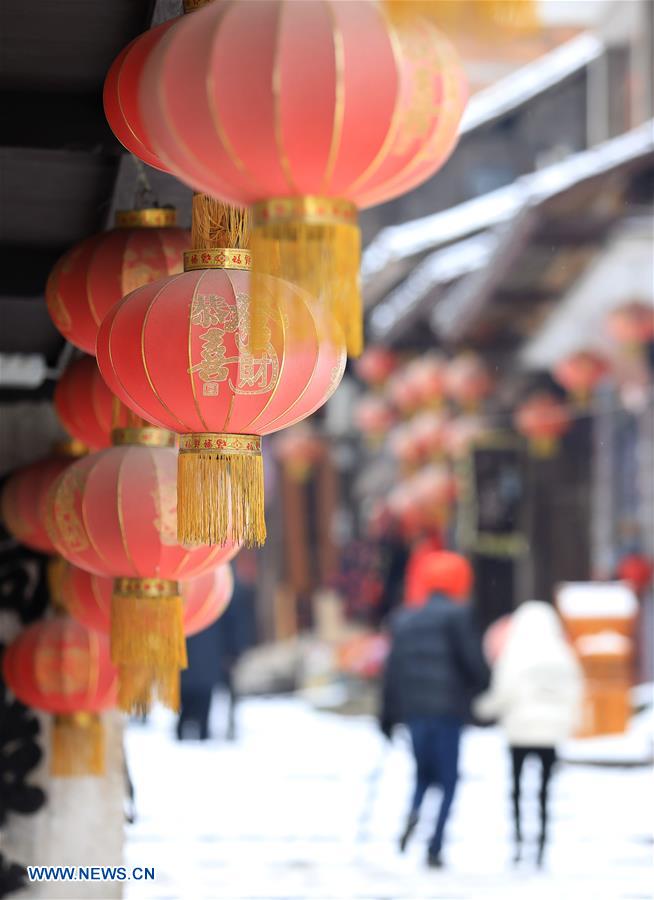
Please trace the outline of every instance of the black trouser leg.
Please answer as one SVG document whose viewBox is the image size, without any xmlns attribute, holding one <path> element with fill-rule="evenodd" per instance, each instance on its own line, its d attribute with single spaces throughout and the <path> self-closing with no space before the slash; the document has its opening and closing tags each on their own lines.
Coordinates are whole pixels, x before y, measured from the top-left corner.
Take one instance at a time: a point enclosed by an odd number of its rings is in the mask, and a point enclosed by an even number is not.
<svg viewBox="0 0 654 900">
<path fill-rule="evenodd" d="M 514 829 L 514 835 L 516 846 L 516 861 L 520 856 L 520 849 L 522 841 L 521 818 L 521 810 L 520 789 L 522 768 L 528 752 L 526 748 L 522 747 L 511 747 L 512 775 L 512 798 Z"/>
<path fill-rule="evenodd" d="M 550 781 L 554 765 L 556 761 L 556 754 L 554 748 L 540 748 L 537 752 L 541 762 L 541 781 L 539 797 L 540 817 L 540 832 L 538 852 L 538 865 L 542 864 L 547 839 L 548 825 L 548 794 Z"/>
</svg>

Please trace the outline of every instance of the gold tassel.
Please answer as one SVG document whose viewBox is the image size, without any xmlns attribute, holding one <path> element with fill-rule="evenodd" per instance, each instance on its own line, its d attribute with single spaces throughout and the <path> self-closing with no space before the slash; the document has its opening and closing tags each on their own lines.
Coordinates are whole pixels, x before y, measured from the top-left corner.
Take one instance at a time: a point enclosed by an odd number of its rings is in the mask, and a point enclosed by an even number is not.
<svg viewBox="0 0 654 900">
<path fill-rule="evenodd" d="M 51 775 L 57 777 L 101 776 L 105 771 L 105 742 L 104 729 L 99 715 L 85 712 L 79 712 L 71 714 L 54 716 L 52 728 L 51 749 Z"/>
<path fill-rule="evenodd" d="M 539 27 L 535 0 L 383 0 L 383 6 L 392 22 L 400 26 L 421 19 L 428 19 L 443 30 L 460 34 L 491 36 L 505 32 L 530 32 Z"/>
<path fill-rule="evenodd" d="M 51 606 L 57 611 L 66 611 L 66 603 L 63 594 L 63 583 L 68 567 L 66 561 L 61 556 L 53 556 L 48 559 L 46 566 L 46 577 Z"/>
<path fill-rule="evenodd" d="M 363 346 L 362 308 L 359 278 L 361 249 L 360 232 L 356 222 L 356 209 L 353 204 L 339 199 L 309 196 L 305 197 L 274 199 L 256 204 L 253 210 L 251 308 L 251 344 L 255 353 L 265 345 L 267 326 L 272 313 L 281 306 L 287 290 L 284 280 L 306 290 L 314 302 L 324 306 L 331 332 L 327 337 L 344 334 L 349 356 L 359 356 Z M 283 281 L 277 283 L 271 282 L 270 274 Z"/>
<path fill-rule="evenodd" d="M 183 628 L 183 606 L 177 582 L 158 579 L 120 578 L 115 580 L 111 616 L 111 648 L 112 662 L 117 666 L 119 674 L 119 707 L 127 712 L 144 712 L 149 708 L 151 700 L 156 697 L 163 703 L 176 710 L 179 705 L 179 671 L 188 665 Z"/>
<path fill-rule="evenodd" d="M 533 457 L 540 459 L 550 459 L 557 454 L 559 443 L 557 438 L 549 436 L 537 436 L 529 439 L 529 448 Z"/>
<path fill-rule="evenodd" d="M 208 249 L 223 248 L 248 249 L 250 241 L 250 215 L 247 209 L 228 205 L 205 194 L 194 194 L 192 206 L 192 219 L 191 240 L 193 249 Z"/>
<path fill-rule="evenodd" d="M 184 545 L 242 543 L 248 546 L 263 545 L 266 537 L 264 498 L 263 460 L 261 452 L 261 439 L 258 435 L 218 434 L 189 434 L 180 436 L 180 452 L 178 460 L 178 502 L 177 507 L 178 541 Z"/>
</svg>

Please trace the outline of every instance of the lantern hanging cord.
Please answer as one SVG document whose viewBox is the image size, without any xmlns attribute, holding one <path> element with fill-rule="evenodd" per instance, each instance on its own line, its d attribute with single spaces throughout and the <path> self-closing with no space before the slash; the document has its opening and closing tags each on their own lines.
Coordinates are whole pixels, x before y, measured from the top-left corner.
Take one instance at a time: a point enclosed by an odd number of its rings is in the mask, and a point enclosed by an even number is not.
<svg viewBox="0 0 654 900">
<path fill-rule="evenodd" d="M 134 199 L 133 203 L 134 209 L 155 208 L 159 208 L 159 202 L 157 194 L 153 189 L 147 174 L 146 168 L 143 162 L 134 154 L 130 154 L 136 171 L 136 182 L 134 192 Z"/>
</svg>

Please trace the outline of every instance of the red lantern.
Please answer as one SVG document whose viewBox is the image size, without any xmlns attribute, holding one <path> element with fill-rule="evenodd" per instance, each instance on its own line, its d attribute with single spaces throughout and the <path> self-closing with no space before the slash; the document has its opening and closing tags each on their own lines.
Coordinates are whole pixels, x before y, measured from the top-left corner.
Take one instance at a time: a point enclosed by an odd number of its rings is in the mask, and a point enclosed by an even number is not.
<svg viewBox="0 0 654 900">
<path fill-rule="evenodd" d="M 573 354 L 560 361 L 555 367 L 554 374 L 556 381 L 570 393 L 580 406 L 587 406 L 591 393 L 608 372 L 609 368 L 605 359 L 597 354 L 589 351 L 582 351 Z"/>
<path fill-rule="evenodd" d="M 567 432 L 570 426 L 570 416 L 564 404 L 552 395 L 545 392 L 532 394 L 518 409 L 515 415 L 515 425 L 517 429 L 529 442 L 530 448 L 535 456 L 547 457 L 556 452 L 560 438 Z"/>
<path fill-rule="evenodd" d="M 73 344 L 87 353 L 94 354 L 97 334 L 100 323 L 113 306 L 129 292 L 141 286 L 182 270 L 182 252 L 190 245 L 190 235 L 186 230 L 174 227 L 176 213 L 173 209 L 157 208 L 119 212 L 116 216 L 116 228 L 90 237 L 74 247 L 59 260 L 49 277 L 46 288 L 46 300 L 51 318 L 62 335 Z"/>
<path fill-rule="evenodd" d="M 325 445 L 319 436 L 309 429 L 299 425 L 287 431 L 276 440 L 275 447 L 276 455 L 286 470 L 294 480 L 305 483 L 314 468 L 325 456 Z"/>
<path fill-rule="evenodd" d="M 433 460 L 441 458 L 444 452 L 446 439 L 448 421 L 446 416 L 434 411 L 421 413 L 412 420 L 410 428 L 416 442 L 420 459 L 424 461 Z"/>
<path fill-rule="evenodd" d="M 398 358 L 396 352 L 381 346 L 368 346 L 356 363 L 356 373 L 361 380 L 372 388 L 381 388 L 396 369 L 398 365 Z"/>
<path fill-rule="evenodd" d="M 418 500 L 423 523 L 426 528 L 435 527 L 440 529 L 445 527 L 450 517 L 451 510 L 457 495 L 456 480 L 447 466 L 434 463 L 423 468 L 411 478 L 412 487 Z"/>
<path fill-rule="evenodd" d="M 395 422 L 396 416 L 391 406 L 383 397 L 376 395 L 368 395 L 361 398 L 357 403 L 354 410 L 354 424 L 370 442 L 373 446 L 377 446 L 386 435 Z"/>
<path fill-rule="evenodd" d="M 654 566 L 652 560 L 642 554 L 636 553 L 625 555 L 618 564 L 617 572 L 620 579 L 629 583 L 637 595 L 641 597 L 651 582 L 654 570 Z"/>
<path fill-rule="evenodd" d="M 62 602 L 66 609 L 75 619 L 88 628 L 108 634 L 111 629 L 111 610 L 114 579 L 98 576 L 66 563 L 60 589 Z M 220 617 L 230 602 L 233 589 L 233 580 L 230 566 L 226 564 L 219 566 L 214 570 L 180 583 L 183 605 L 183 626 L 185 635 L 190 636 L 206 628 Z"/>
<path fill-rule="evenodd" d="M 493 391 L 493 380 L 482 358 L 473 353 L 463 353 L 450 361 L 447 366 L 445 387 L 448 396 L 464 409 L 471 411 L 477 410 L 483 400 Z"/>
<path fill-rule="evenodd" d="M 93 774 L 102 774 L 104 770 L 104 741 L 98 713 L 114 706 L 116 701 L 116 672 L 110 661 L 108 641 L 104 636 L 91 631 L 66 615 L 34 623 L 26 628 L 6 650 L 3 663 L 4 679 L 17 698 L 26 705 L 55 715 L 52 739 L 52 774 L 62 776 Z"/>
<path fill-rule="evenodd" d="M 258 272 L 279 275 L 332 303 L 353 353 L 360 351 L 361 325 L 358 284 L 359 240 L 355 209 L 386 201 L 419 185 L 442 166 L 455 145 L 466 94 L 463 73 L 453 48 L 430 21 L 391 23 L 375 3 L 364 0 L 293 3 L 267 2 L 215 3 L 176 21 L 150 52 L 140 80 L 140 111 L 150 145 L 172 173 L 195 189 L 237 205 L 254 204 L 253 260 L 257 270 L 253 292 L 256 308 L 267 292 L 258 282 Z"/>
<path fill-rule="evenodd" d="M 138 86 L 145 62 L 152 49 L 162 38 L 175 21 L 171 20 L 149 30 L 136 38 L 125 47 L 114 61 L 106 76 L 103 93 L 103 101 L 105 116 L 114 134 L 126 149 L 154 168 L 167 171 L 166 166 L 153 150 L 142 122 L 138 101 Z"/>
<path fill-rule="evenodd" d="M 424 406 L 437 408 L 441 406 L 445 395 L 447 371 L 447 362 L 441 355 L 430 353 L 415 359 L 407 367 L 407 377 L 418 397 L 420 404 Z"/>
<path fill-rule="evenodd" d="M 407 417 L 411 416 L 419 407 L 421 402 L 421 394 L 411 379 L 407 377 L 406 369 L 397 372 L 390 378 L 387 387 L 387 393 L 389 398 L 398 411 Z"/>
<path fill-rule="evenodd" d="M 346 361 L 343 341 L 324 339 L 324 320 L 299 289 L 286 285 L 283 305 L 270 311 L 262 351 L 253 352 L 249 343 L 249 297 L 248 252 L 237 250 L 188 251 L 185 263 L 191 270 L 133 292 L 106 317 L 98 336 L 98 364 L 111 390 L 134 412 L 161 426 L 181 433 L 179 465 L 179 539 L 183 544 L 221 543 L 229 539 L 250 544 L 262 543 L 265 538 L 261 436 L 280 430 L 309 416 L 331 396 L 341 379 Z M 221 268 L 206 268 L 213 262 Z"/>
<path fill-rule="evenodd" d="M 21 543 L 35 550 L 48 554 L 55 553 L 52 541 L 46 529 L 45 518 L 45 500 L 52 485 L 58 477 L 71 463 L 71 459 L 57 456 L 44 459 L 18 469 L 11 473 L 4 485 L 0 499 L 0 507 L 4 524 L 13 537 Z"/>
<path fill-rule="evenodd" d="M 402 465 L 405 470 L 409 471 L 420 463 L 422 454 L 418 436 L 412 426 L 412 423 L 406 423 L 396 428 L 395 428 L 390 437 L 389 445 L 391 453 Z"/>
<path fill-rule="evenodd" d="M 91 572 L 115 578 L 112 611 L 112 659 L 120 668 L 119 706 L 129 711 L 147 709 L 155 692 L 165 704 L 177 709 L 179 698 L 179 670 L 187 665 L 182 626 L 182 607 L 178 581 L 213 569 L 233 556 L 237 548 L 230 543 L 218 548 L 186 548 L 176 543 L 176 451 L 169 446 L 174 435 L 152 428 L 114 432 L 114 440 L 133 442 L 91 455 L 70 466 L 52 487 L 47 504 L 49 533 L 57 550 L 66 560 Z"/>
<path fill-rule="evenodd" d="M 446 423 L 444 438 L 444 447 L 446 454 L 455 460 L 463 458 L 469 453 L 474 444 L 481 440 L 488 431 L 488 427 L 481 418 L 471 415 L 454 418 Z"/>
<path fill-rule="evenodd" d="M 112 428 L 128 426 L 128 413 L 108 388 L 101 376 L 94 357 L 85 356 L 73 361 L 66 369 L 59 380 L 55 389 L 54 398 L 55 409 L 62 424 L 68 433 L 91 449 L 102 449 L 110 446 Z"/>
<path fill-rule="evenodd" d="M 633 301 L 613 310 L 608 316 L 606 322 L 607 329 L 611 337 L 619 344 L 629 349 L 635 349 L 654 340 L 654 310 L 652 306 L 639 301 Z"/>
<path fill-rule="evenodd" d="M 415 484 L 409 479 L 398 484 L 390 493 L 388 497 L 388 509 L 392 517 L 398 524 L 406 540 L 412 540 L 422 532 L 423 526 L 423 516 L 420 504 L 420 498 L 417 493 Z"/>
</svg>

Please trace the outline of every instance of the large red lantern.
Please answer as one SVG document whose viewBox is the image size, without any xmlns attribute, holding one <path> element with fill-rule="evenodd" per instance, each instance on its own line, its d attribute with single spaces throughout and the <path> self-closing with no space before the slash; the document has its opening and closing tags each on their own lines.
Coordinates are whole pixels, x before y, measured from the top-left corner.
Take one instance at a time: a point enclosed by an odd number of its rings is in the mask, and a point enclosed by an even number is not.
<svg viewBox="0 0 654 900">
<path fill-rule="evenodd" d="M 45 518 L 45 500 L 52 485 L 58 477 L 71 463 L 71 458 L 52 456 L 20 468 L 11 473 L 4 485 L 0 499 L 0 508 L 4 524 L 13 537 L 21 543 L 42 553 L 51 554 L 55 552 L 52 541 L 46 529 Z"/>
<path fill-rule="evenodd" d="M 88 447 L 94 450 L 107 448 L 111 445 L 111 433 L 114 428 L 126 427 L 134 417 L 120 403 L 107 387 L 100 373 L 94 357 L 86 356 L 75 360 L 68 366 L 57 383 L 54 394 L 54 405 L 59 419 L 68 433 Z"/>
<path fill-rule="evenodd" d="M 373 388 L 381 388 L 396 369 L 399 361 L 396 353 L 388 348 L 373 345 L 366 348 L 356 363 L 356 373 L 360 379 Z"/>
<path fill-rule="evenodd" d="M 51 318 L 58 329 L 66 339 L 87 353 L 94 354 L 98 328 L 105 315 L 126 294 L 142 285 L 182 270 L 182 252 L 190 245 L 190 234 L 183 229 L 175 227 L 175 211 L 167 207 L 117 212 L 115 229 L 92 236 L 74 247 L 59 260 L 49 277 L 46 288 L 46 300 Z"/>
<path fill-rule="evenodd" d="M 608 362 L 599 354 L 588 351 L 579 351 L 565 358 L 556 365 L 554 371 L 554 377 L 558 383 L 568 391 L 579 405 L 583 407 L 587 405 L 592 392 L 605 376 L 609 370 Z"/>
<path fill-rule="evenodd" d="M 4 655 L 3 673 L 6 683 L 20 701 L 33 708 L 54 714 L 52 738 L 52 774 L 59 776 L 102 774 L 104 770 L 104 740 L 99 713 L 116 705 L 117 673 L 110 661 L 109 646 L 106 637 L 86 628 L 68 616 L 58 615 L 54 618 L 38 622 L 26 628 L 8 647 Z"/>
<path fill-rule="evenodd" d="M 445 385 L 447 395 L 465 410 L 473 412 L 477 410 L 483 401 L 491 392 L 493 388 L 493 380 L 482 358 L 475 353 L 467 352 L 456 357 L 449 362 L 446 370 Z"/>
<path fill-rule="evenodd" d="M 514 419 L 516 429 L 528 440 L 531 451 L 535 456 L 546 457 L 553 455 L 557 450 L 560 439 L 568 430 L 571 424 L 569 412 L 564 404 L 554 396 L 546 392 L 539 392 L 532 395 L 517 409 Z"/>
<path fill-rule="evenodd" d="M 360 237 L 356 224 L 357 209 L 385 201 L 417 186 L 440 168 L 453 149 L 466 97 L 464 75 L 452 46 L 428 20 L 395 24 L 387 19 L 378 4 L 364 0 L 287 3 L 274 0 L 243 3 L 214 3 L 176 21 L 152 47 L 140 78 L 139 107 L 149 146 L 171 172 L 195 189 L 237 205 L 253 205 L 254 315 L 269 293 L 259 282 L 259 272 L 279 275 L 307 289 L 313 298 L 325 298 L 344 327 L 350 352 L 359 352 L 362 338 L 358 278 Z"/>
<path fill-rule="evenodd" d="M 111 629 L 111 613 L 113 590 L 113 579 L 91 574 L 66 562 L 60 585 L 60 598 L 67 611 L 78 621 L 88 628 L 108 634 Z M 230 602 L 233 590 L 233 579 L 229 564 L 224 564 L 211 571 L 180 583 L 183 606 L 183 628 L 185 636 L 190 636 L 206 628 L 220 617 Z"/>
<path fill-rule="evenodd" d="M 178 581 L 210 570 L 232 557 L 237 549 L 231 542 L 217 548 L 187 548 L 176 543 L 176 452 L 170 445 L 174 435 L 152 427 L 114 432 L 114 441 L 126 443 L 81 459 L 66 470 L 52 488 L 47 502 L 48 530 L 58 553 L 70 562 L 93 573 L 115 578 L 112 614 L 112 658 L 121 673 L 119 703 L 123 709 L 146 709 L 154 692 L 165 703 L 176 709 L 179 698 L 178 672 L 187 664 L 182 625 L 182 605 Z"/>
<path fill-rule="evenodd" d="M 180 433 L 178 522 L 178 538 L 183 544 L 220 543 L 230 540 L 256 545 L 265 539 L 261 436 L 280 430 L 309 416 L 331 396 L 341 379 L 346 361 L 342 337 L 327 339 L 324 319 L 302 291 L 286 283 L 283 303 L 269 309 L 262 350 L 252 350 L 249 327 L 249 252 L 217 249 L 185 253 L 187 272 L 133 292 L 108 315 L 99 331 L 97 348 L 100 370 L 111 390 L 135 413 L 160 426 Z"/>
</svg>

